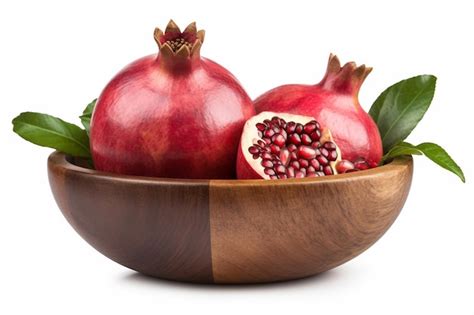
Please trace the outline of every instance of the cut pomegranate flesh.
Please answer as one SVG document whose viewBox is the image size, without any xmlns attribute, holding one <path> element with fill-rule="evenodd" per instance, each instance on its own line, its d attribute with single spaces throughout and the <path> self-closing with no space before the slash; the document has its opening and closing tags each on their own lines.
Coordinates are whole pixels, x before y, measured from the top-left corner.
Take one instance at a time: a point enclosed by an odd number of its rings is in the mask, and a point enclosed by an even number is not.
<svg viewBox="0 0 474 315">
<path fill-rule="evenodd" d="M 340 152 L 328 129 L 322 129 L 317 121 L 312 117 L 297 115 L 267 112 L 263 112 L 247 121 L 242 136 L 237 165 L 237 176 L 242 179 L 249 178 L 282 179 L 292 178 L 315 177 L 337 174 L 336 164 L 340 161 Z"/>
</svg>

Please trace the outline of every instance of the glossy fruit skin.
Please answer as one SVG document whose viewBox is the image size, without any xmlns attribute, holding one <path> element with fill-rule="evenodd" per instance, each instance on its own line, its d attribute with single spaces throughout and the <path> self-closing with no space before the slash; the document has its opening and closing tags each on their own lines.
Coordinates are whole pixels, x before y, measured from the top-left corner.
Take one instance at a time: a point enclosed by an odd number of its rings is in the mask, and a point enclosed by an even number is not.
<svg viewBox="0 0 474 315">
<path fill-rule="evenodd" d="M 312 116 L 325 128 L 330 129 L 334 139 L 341 151 L 342 159 L 353 161 L 359 158 L 363 158 L 371 165 L 377 165 L 380 161 L 383 153 L 381 137 L 375 122 L 361 107 L 358 100 L 358 92 L 361 84 L 371 69 L 364 66 L 356 67 L 354 63 L 348 63 L 341 68 L 336 56 L 331 55 L 326 76 L 318 85 L 286 85 L 275 88 L 263 94 L 254 101 L 257 112 L 268 111 Z"/>
<path fill-rule="evenodd" d="M 100 95 L 93 114 L 91 126 L 91 148 L 94 164 L 97 170 L 123 174 L 176 178 L 234 178 L 236 155 L 242 127 L 246 120 L 255 113 L 251 100 L 239 83 L 226 69 L 211 60 L 197 56 L 178 59 L 173 55 L 166 57 L 161 50 L 158 55 L 153 55 L 142 58 L 127 66 L 113 78 Z"/>
</svg>

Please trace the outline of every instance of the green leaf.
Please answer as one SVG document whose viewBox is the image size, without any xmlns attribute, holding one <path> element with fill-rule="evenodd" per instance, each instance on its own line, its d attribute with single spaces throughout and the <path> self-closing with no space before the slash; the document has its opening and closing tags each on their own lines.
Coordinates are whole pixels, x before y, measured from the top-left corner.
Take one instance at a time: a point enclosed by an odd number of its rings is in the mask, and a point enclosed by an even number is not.
<svg viewBox="0 0 474 315">
<path fill-rule="evenodd" d="M 82 114 L 82 115 L 78 117 L 81 119 L 81 122 L 85 129 L 88 135 L 89 135 L 90 127 L 90 123 L 93 111 L 94 110 L 97 99 L 94 99 L 92 102 L 87 105 Z"/>
<path fill-rule="evenodd" d="M 449 171 L 455 174 L 465 183 L 465 178 L 462 170 L 443 148 L 436 144 L 432 143 L 423 143 L 417 146 L 427 157 L 440 166 Z"/>
<path fill-rule="evenodd" d="M 391 86 L 387 89 L 376 99 L 369 112 L 376 123 L 379 129 L 382 139 L 384 152 L 388 152 L 393 146 L 402 141 L 409 135 L 423 117 L 430 105 L 434 95 L 436 81 L 436 77 L 432 75 L 421 75 L 401 81 Z"/>
<path fill-rule="evenodd" d="M 52 148 L 70 155 L 81 157 L 90 157 L 89 140 L 86 131 L 75 125 L 66 122 L 58 118 L 46 114 L 30 112 L 25 112 L 13 119 L 13 131 L 26 140 L 38 145 Z"/>
<path fill-rule="evenodd" d="M 459 177 L 465 183 L 465 178 L 462 170 L 443 148 L 436 144 L 427 142 L 415 146 L 406 142 L 402 142 L 394 146 L 383 158 L 384 161 L 401 155 L 413 155 L 411 154 L 419 155 L 423 154 L 437 164 L 443 168 L 453 173 Z"/>
<path fill-rule="evenodd" d="M 392 147 L 388 153 L 384 155 L 383 160 L 384 161 L 391 159 L 398 156 L 407 155 L 422 155 L 423 153 L 415 146 L 409 143 L 403 142 L 400 143 Z"/>
</svg>

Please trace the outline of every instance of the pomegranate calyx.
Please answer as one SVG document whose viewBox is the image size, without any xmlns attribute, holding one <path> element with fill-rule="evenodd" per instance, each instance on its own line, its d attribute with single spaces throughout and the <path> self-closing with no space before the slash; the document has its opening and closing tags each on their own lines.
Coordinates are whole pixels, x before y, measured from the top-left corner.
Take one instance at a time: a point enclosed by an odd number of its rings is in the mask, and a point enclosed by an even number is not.
<svg viewBox="0 0 474 315">
<path fill-rule="evenodd" d="M 364 65 L 357 66 L 355 62 L 347 62 L 342 68 L 338 57 L 331 53 L 329 57 L 326 73 L 319 85 L 327 89 L 340 91 L 338 92 L 349 94 L 357 97 L 359 90 L 365 79 L 373 69 Z"/>
<path fill-rule="evenodd" d="M 154 38 L 159 48 L 159 51 L 165 64 L 174 65 L 182 65 L 187 63 L 192 58 L 200 58 L 200 49 L 204 41 L 205 31 L 201 30 L 198 31 L 195 22 L 190 23 L 182 33 L 180 29 L 174 21 L 170 20 L 164 32 L 160 28 L 155 28 L 154 34 Z"/>
</svg>

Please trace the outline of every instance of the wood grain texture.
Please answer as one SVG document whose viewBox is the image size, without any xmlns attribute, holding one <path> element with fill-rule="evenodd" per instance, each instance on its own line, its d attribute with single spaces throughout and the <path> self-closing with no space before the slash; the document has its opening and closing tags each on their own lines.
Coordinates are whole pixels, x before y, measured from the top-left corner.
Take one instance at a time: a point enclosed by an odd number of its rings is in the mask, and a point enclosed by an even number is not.
<svg viewBox="0 0 474 315">
<path fill-rule="evenodd" d="M 171 180 L 163 181 L 137 177 L 129 177 L 110 174 L 97 175 L 98 172 L 78 167 L 68 162 L 63 154 L 53 153 L 48 160 L 49 177 L 54 196 L 65 217 L 78 233 L 89 243 L 104 255 L 121 264 L 144 274 L 167 279 L 195 282 L 213 282 L 211 261 L 208 191 L 208 181 L 196 181 L 192 184 L 184 184 Z"/>
<path fill-rule="evenodd" d="M 381 237 L 397 217 L 407 197 L 412 177 L 412 159 L 396 160 L 387 166 L 362 172 L 323 178 L 318 180 L 308 179 L 293 181 L 249 181 L 244 184 L 237 184 L 231 181 L 211 182 L 210 194 L 212 258 L 214 278 L 216 283 L 253 283 L 279 281 L 305 277 L 329 270 L 353 258 L 365 250 Z"/>
<path fill-rule="evenodd" d="M 147 275 L 181 281 L 209 283 L 251 283 L 281 281 L 309 276 L 334 268 L 361 253 L 381 237 L 397 217 L 406 199 L 410 186 L 413 168 L 412 158 L 398 159 L 388 165 L 367 171 L 322 178 L 272 181 L 256 180 L 178 180 L 128 176 L 99 172 L 78 166 L 80 161 L 69 162 L 64 154 L 54 152 L 47 161 L 51 187 L 58 205 L 69 222 L 83 238 L 99 251 L 116 262 Z"/>
</svg>

